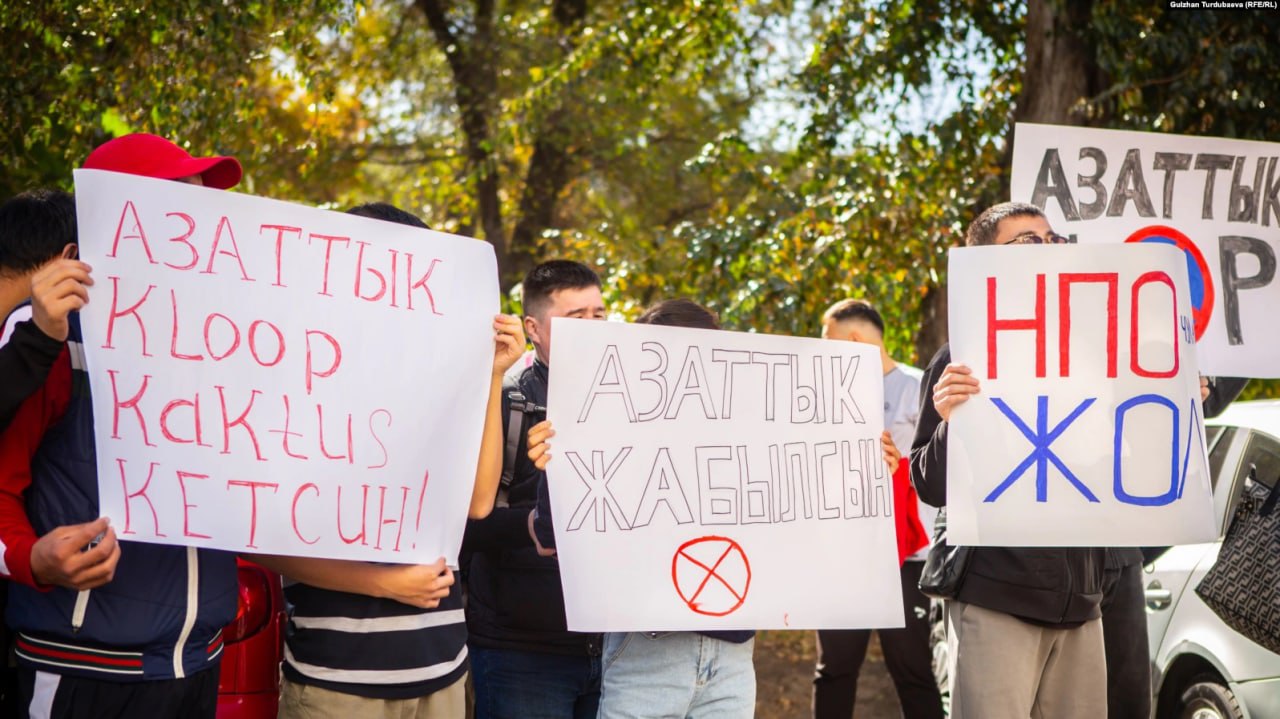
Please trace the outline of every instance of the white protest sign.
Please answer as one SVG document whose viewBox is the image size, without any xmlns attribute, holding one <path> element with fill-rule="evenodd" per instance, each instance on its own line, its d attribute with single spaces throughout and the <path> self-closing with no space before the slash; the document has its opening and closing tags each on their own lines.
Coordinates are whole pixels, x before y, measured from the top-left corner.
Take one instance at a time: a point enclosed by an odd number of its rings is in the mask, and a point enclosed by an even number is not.
<svg viewBox="0 0 1280 719">
<path fill-rule="evenodd" d="M 980 383 L 980 392 L 954 410 L 948 431 L 947 500 L 949 541 L 960 546 L 1120 546 L 1167 545 L 1210 541 L 1216 536 L 1186 278 L 1182 253 L 1169 246 L 1137 244 L 1116 246 L 1030 245 L 951 249 L 949 267 L 949 309 L 952 362 L 968 365 Z"/>
<path fill-rule="evenodd" d="M 878 350 L 870 345 L 720 331 L 555 319 L 548 412 L 556 431 L 548 477 L 569 629 L 580 631 L 899 627 L 903 622 L 890 475 L 882 461 L 883 382 Z"/>
<path fill-rule="evenodd" d="M 1237 140 L 1019 123 L 1015 130 L 1011 199 L 1042 206 L 1055 232 L 1076 237 L 1080 243 L 1140 242 L 1172 245 L 1184 251 L 1200 366 L 1208 375 L 1280 377 L 1280 336 L 1273 331 L 1271 315 L 1280 301 L 1280 284 L 1276 277 L 1276 253 L 1280 243 L 1280 144 Z"/>
<path fill-rule="evenodd" d="M 122 539 L 256 552 L 393 562 L 456 561 L 474 478 L 493 356 L 492 322 L 498 294 L 494 254 L 486 242 L 209 188 L 98 171 L 75 172 L 80 254 L 94 268 L 91 301 L 80 314 L 93 401 L 100 505 Z"/>
</svg>

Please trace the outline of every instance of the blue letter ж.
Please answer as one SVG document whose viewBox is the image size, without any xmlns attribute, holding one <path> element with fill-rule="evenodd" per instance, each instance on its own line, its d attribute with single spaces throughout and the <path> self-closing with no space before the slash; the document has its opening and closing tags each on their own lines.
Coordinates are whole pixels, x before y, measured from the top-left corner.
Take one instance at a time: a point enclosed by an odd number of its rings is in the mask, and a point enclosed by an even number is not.
<svg viewBox="0 0 1280 719">
<path fill-rule="evenodd" d="M 1036 468 L 1036 502 L 1047 502 L 1047 485 L 1048 463 L 1053 463 L 1072 485 L 1090 502 L 1100 502 L 1097 498 L 1065 465 L 1051 449 L 1051 445 L 1097 398 L 1086 399 L 1049 432 L 1048 427 L 1048 396 L 1038 396 L 1037 403 L 1036 430 L 1029 428 L 1007 404 L 998 398 L 991 398 L 992 402 L 1023 434 L 1033 446 L 1031 453 L 982 501 L 993 502 L 1011 486 L 1034 464 Z"/>
</svg>

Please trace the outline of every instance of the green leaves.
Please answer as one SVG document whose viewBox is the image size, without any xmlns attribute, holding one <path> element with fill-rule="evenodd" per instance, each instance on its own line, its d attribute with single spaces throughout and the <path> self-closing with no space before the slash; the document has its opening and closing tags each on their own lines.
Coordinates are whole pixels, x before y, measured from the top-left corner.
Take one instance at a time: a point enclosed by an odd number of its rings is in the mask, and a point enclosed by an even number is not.
<svg viewBox="0 0 1280 719">
<path fill-rule="evenodd" d="M 15 119 L 0 128 L 0 141 L 10 153 L 0 190 L 5 196 L 37 185 L 70 185 L 70 172 L 96 144 L 130 128 L 166 134 L 205 152 L 230 146 L 217 143 L 260 112 L 261 95 L 243 91 L 245 78 L 261 72 L 267 48 L 299 49 L 315 40 L 307 33 L 341 15 L 341 4 L 335 0 L 307 4 L 241 3 L 165 2 L 140 6 L 108 0 L 86 0 L 79 2 L 6 3 L 3 18 L 7 41 L 0 49 L 0 60 L 10 77 L 0 85 L 0 116 Z"/>
<path fill-rule="evenodd" d="M 39 185 L 63 185 L 91 148 L 111 136 L 136 129 L 171 136 L 196 151 L 234 154 L 246 165 L 246 191 L 337 208 L 372 199 L 394 202 L 448 232 L 511 238 L 516 261 L 572 256 L 600 269 L 612 307 L 626 316 L 659 299 L 685 295 L 714 307 L 729 328 L 813 335 L 822 309 L 845 296 L 865 297 L 883 310 L 892 354 L 912 360 L 919 326 L 936 342 L 947 251 L 979 208 L 1003 199 L 1010 123 L 1027 86 L 1025 23 L 1030 12 L 1081 13 L 1087 67 L 1045 72 L 1089 72 L 1101 90 L 1093 97 L 1071 98 L 1090 123 L 1112 127 L 1270 139 L 1280 137 L 1280 17 L 1273 13 L 1178 13 L 1157 2 L 885 0 L 559 0 L 552 2 L 469 0 L 323 0 L 319 2 L 160 0 L 140 5 L 108 0 L 2 3 L 0 145 L 7 157 L 0 192 L 7 195 Z M 479 127 L 467 127 L 460 100 L 476 101 L 484 111 Z M 435 33 L 423 8 L 439 7 L 448 33 Z M 462 59 L 484 69 L 467 82 L 456 73 Z"/>
</svg>

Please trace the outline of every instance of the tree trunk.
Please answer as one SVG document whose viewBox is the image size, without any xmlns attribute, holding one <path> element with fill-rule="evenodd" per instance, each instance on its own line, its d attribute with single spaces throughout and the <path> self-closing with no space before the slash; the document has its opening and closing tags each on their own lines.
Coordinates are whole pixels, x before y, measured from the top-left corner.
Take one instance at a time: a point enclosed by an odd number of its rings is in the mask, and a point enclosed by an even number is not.
<svg viewBox="0 0 1280 719">
<path fill-rule="evenodd" d="M 1026 61 L 1021 92 L 1014 111 L 1014 122 L 1031 122 L 1076 125 L 1088 124 L 1096 119 L 1089 116 L 1085 101 L 1103 89 L 1097 61 L 1097 48 L 1087 40 L 1094 0 L 1031 0 L 1028 6 L 1025 48 Z M 1007 156 L 1011 157 L 1012 140 L 1006 143 Z M 1007 172 L 1004 185 L 1007 190 Z"/>
<path fill-rule="evenodd" d="M 512 234 L 510 258 L 507 274 L 517 279 L 534 266 L 537 260 L 535 253 L 541 234 L 553 225 L 555 211 L 559 196 L 569 181 L 572 160 L 568 146 L 568 129 L 565 125 L 565 112 L 560 108 L 549 113 L 543 127 L 536 138 L 520 202 L 520 218 Z"/>
<path fill-rule="evenodd" d="M 1026 15 L 1025 63 L 1022 86 L 1013 115 L 1013 122 L 1030 122 L 1072 125 L 1096 124 L 1102 118 L 1092 115 L 1085 101 L 1098 94 L 1106 85 L 1097 61 L 1097 49 L 1087 38 L 1094 0 L 1030 0 Z M 930 287 L 922 304 L 922 323 L 915 339 L 920 363 L 926 362 L 947 338 L 946 286 Z M 980 198 L 970 212 L 970 217 L 975 217 L 989 206 L 1009 199 L 1013 136 L 1012 126 L 1005 144 L 996 196 Z"/>
<path fill-rule="evenodd" d="M 538 241 L 544 231 L 554 226 L 556 207 L 562 192 L 569 182 L 574 158 L 570 147 L 572 132 L 569 126 L 569 113 L 561 102 L 547 111 L 534 139 L 532 156 L 526 174 L 519 207 L 520 216 L 511 238 L 510 263 L 506 270 L 511 283 L 519 281 L 537 262 Z M 574 49 L 577 26 L 585 19 L 588 7 L 587 0 L 556 0 L 553 6 L 553 15 L 562 31 L 560 47 L 565 57 Z"/>
<path fill-rule="evenodd" d="M 498 259 L 500 283 L 504 292 L 519 281 L 534 264 L 538 237 L 553 224 L 558 197 L 570 180 L 571 156 L 565 112 L 560 106 L 551 109 L 535 135 L 532 154 L 520 200 L 518 220 L 509 241 L 506 233 L 501 202 L 497 147 L 492 128 L 499 109 L 497 61 L 493 51 L 494 0 L 474 0 L 474 29 L 464 37 L 450 21 L 444 0 L 415 0 L 448 60 L 453 78 L 469 168 L 474 177 L 479 223 L 485 239 L 493 245 Z M 552 10 L 556 22 L 565 30 L 561 46 L 566 56 L 573 49 L 573 30 L 587 15 L 587 0 L 556 0 Z"/>
<path fill-rule="evenodd" d="M 424 14 L 440 48 L 445 52 L 453 78 L 455 99 L 458 104 L 468 166 L 474 177 L 479 224 L 485 239 L 494 246 L 501 277 L 510 264 L 510 251 L 503 222 L 496 146 L 492 131 L 492 123 L 498 113 L 497 81 L 498 69 L 492 52 L 493 0 L 476 0 L 474 14 L 474 28 L 470 35 L 463 37 L 449 20 L 444 3 L 440 0 L 416 0 L 416 5 Z"/>
<path fill-rule="evenodd" d="M 948 340 L 948 317 L 947 313 L 948 301 L 946 285 L 937 285 L 929 288 L 921 304 L 921 325 L 915 340 L 916 365 L 923 368 L 933 356 Z"/>
</svg>

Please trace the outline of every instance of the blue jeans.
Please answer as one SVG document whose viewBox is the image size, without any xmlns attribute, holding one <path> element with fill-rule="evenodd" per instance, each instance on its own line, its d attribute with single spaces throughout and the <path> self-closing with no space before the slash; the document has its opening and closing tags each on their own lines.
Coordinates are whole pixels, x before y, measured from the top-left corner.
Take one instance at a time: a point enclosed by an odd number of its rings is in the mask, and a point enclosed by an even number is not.
<svg viewBox="0 0 1280 719">
<path fill-rule="evenodd" d="M 470 653 L 471 670 L 475 694 L 475 719 L 596 719 L 600 696 L 601 659 L 597 657 L 573 656 L 472 647 Z"/>
<path fill-rule="evenodd" d="M 604 672 L 600 703 L 600 719 L 749 719 L 754 716 L 756 688 L 753 658 L 754 639 L 740 644 L 709 638 L 693 632 L 647 633 L 606 633 L 604 643 Z"/>
</svg>

